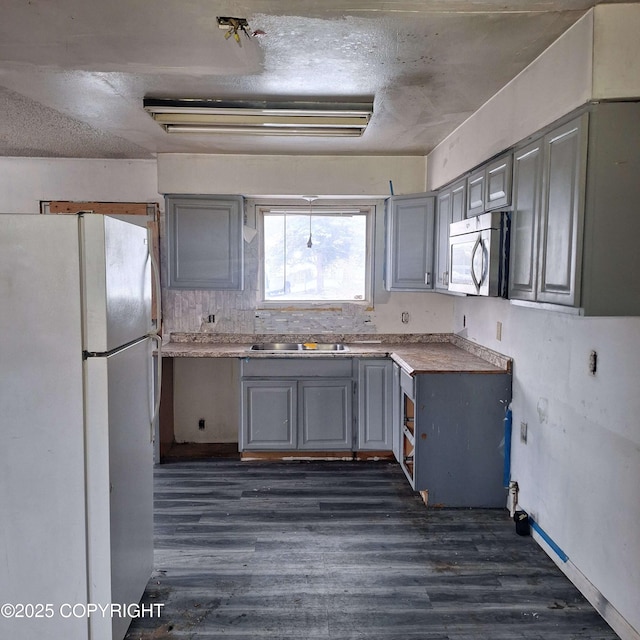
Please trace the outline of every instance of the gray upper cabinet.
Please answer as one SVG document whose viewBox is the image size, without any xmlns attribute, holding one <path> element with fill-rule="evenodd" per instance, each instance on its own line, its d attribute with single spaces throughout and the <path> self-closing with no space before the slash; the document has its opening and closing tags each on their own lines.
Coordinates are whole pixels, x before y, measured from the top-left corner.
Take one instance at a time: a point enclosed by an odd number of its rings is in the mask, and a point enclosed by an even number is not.
<svg viewBox="0 0 640 640">
<path fill-rule="evenodd" d="M 511 227 L 509 284 L 509 297 L 525 300 L 536 300 L 537 291 L 537 256 L 540 201 L 541 196 L 543 147 L 542 138 L 514 152 L 513 200 L 513 209 Z"/>
<path fill-rule="evenodd" d="M 510 295 L 512 299 L 560 305 L 590 316 L 640 316 L 640 253 L 637 249 L 637 239 L 640 235 L 640 216 L 636 213 L 640 195 L 640 103 L 636 102 L 591 104 L 583 113 L 514 152 L 514 199 L 511 230 L 510 275 Z"/>
<path fill-rule="evenodd" d="M 363 359 L 358 362 L 358 417 L 357 450 L 392 450 L 393 384 L 393 361 L 386 359 L 367 360 Z"/>
<path fill-rule="evenodd" d="M 588 115 L 584 114 L 515 152 L 514 157 L 514 204 L 512 212 L 509 291 L 511 299 L 517 299 L 573 306 L 578 304 L 579 269 L 581 252 L 582 202 L 586 165 L 586 154 Z"/>
<path fill-rule="evenodd" d="M 447 291 L 449 282 L 449 229 L 452 219 L 452 193 L 449 187 L 439 193 L 436 200 L 436 215 L 435 278 L 435 289 L 439 291 Z"/>
<path fill-rule="evenodd" d="M 242 238 L 243 216 L 243 198 L 236 196 L 171 196 L 166 197 L 169 276 L 168 286 L 172 288 L 197 289 L 241 290 L 243 286 L 243 242 Z"/>
<path fill-rule="evenodd" d="M 487 164 L 486 169 L 486 180 L 485 211 L 507 208 L 511 203 L 512 169 L 512 155 L 510 152 Z"/>
<path fill-rule="evenodd" d="M 466 217 L 473 217 L 488 211 L 509 207 L 511 203 L 512 159 L 511 153 L 507 153 L 485 164 L 471 173 L 467 179 L 467 187 L 468 195 L 467 202 Z"/>
<path fill-rule="evenodd" d="M 543 143 L 544 156 L 543 167 L 543 196 L 541 200 L 541 210 L 538 267 L 538 301 L 573 306 L 578 302 L 579 272 L 581 254 L 583 198 L 586 167 L 586 154 L 588 115 L 585 114 L 545 136 Z"/>
<path fill-rule="evenodd" d="M 433 289 L 433 254 L 435 197 L 432 193 L 408 196 L 394 196 L 387 200 L 386 225 L 386 243 L 385 286 L 387 290 L 416 291 Z"/>
<path fill-rule="evenodd" d="M 451 222 L 457 222 L 465 218 L 467 185 L 465 179 L 459 181 L 451 187 Z"/>
<path fill-rule="evenodd" d="M 466 217 L 471 217 L 479 215 L 485 211 L 485 195 L 486 173 L 484 167 L 471 173 L 467 179 L 467 194 L 468 192 Z"/>
<path fill-rule="evenodd" d="M 442 190 L 438 194 L 436 200 L 436 210 L 435 219 L 436 223 L 435 236 L 435 281 L 434 286 L 437 291 L 444 292 L 448 291 L 449 283 L 449 227 L 451 223 L 464 219 L 466 200 L 466 180 L 462 180 Z"/>
</svg>

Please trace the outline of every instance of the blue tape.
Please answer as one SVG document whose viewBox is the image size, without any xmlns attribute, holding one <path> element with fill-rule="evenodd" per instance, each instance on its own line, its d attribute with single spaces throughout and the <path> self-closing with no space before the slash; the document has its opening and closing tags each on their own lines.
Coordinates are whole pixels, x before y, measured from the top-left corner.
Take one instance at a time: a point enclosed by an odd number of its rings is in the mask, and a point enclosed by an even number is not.
<svg viewBox="0 0 640 640">
<path fill-rule="evenodd" d="M 509 488 L 510 478 L 510 472 L 511 462 L 510 458 L 511 452 L 512 430 L 512 412 L 510 408 L 508 408 L 506 414 L 504 421 L 505 422 L 504 445 L 504 456 L 503 479 L 503 485 L 505 488 Z"/>
<path fill-rule="evenodd" d="M 529 517 L 529 521 L 530 525 L 540 536 L 546 543 L 558 556 L 563 562 L 567 562 L 569 558 L 565 552 L 552 540 L 549 536 L 534 520 Z"/>
</svg>

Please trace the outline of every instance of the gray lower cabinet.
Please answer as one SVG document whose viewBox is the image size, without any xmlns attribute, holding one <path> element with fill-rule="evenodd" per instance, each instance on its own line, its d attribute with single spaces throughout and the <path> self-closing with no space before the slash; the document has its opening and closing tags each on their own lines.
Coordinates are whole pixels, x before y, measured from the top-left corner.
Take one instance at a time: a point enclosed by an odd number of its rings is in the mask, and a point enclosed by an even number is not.
<svg viewBox="0 0 640 640">
<path fill-rule="evenodd" d="M 402 421 L 400 400 L 401 396 L 400 377 L 401 367 L 393 361 L 392 366 L 392 404 L 391 402 L 392 414 L 391 426 L 392 432 L 392 449 L 397 462 L 401 462 L 401 451 L 402 431 L 401 427 Z"/>
<path fill-rule="evenodd" d="M 375 450 L 386 451 L 392 449 L 393 386 L 393 363 L 387 359 L 371 360 L 363 359 L 358 362 L 358 385 L 357 450 Z"/>
<path fill-rule="evenodd" d="M 237 290 L 243 289 L 243 199 L 239 196 L 221 196 L 167 195 L 166 199 L 167 221 L 168 283 L 169 288 L 192 289 Z"/>
<path fill-rule="evenodd" d="M 268 450 L 277 451 L 305 450 L 310 451 L 353 450 L 353 386 L 351 358 L 322 360 L 274 358 L 245 359 L 241 363 L 241 429 L 239 444 L 241 450 L 252 451 Z"/>
<path fill-rule="evenodd" d="M 264 449 L 289 450 L 297 448 L 297 382 L 290 380 L 277 380 L 254 380 L 242 382 L 242 402 L 243 406 L 242 417 L 243 424 L 242 449 Z"/>
<path fill-rule="evenodd" d="M 385 288 L 390 291 L 421 291 L 433 289 L 434 219 L 435 196 L 431 193 L 407 196 L 394 196 L 387 200 L 386 224 Z"/>
<path fill-rule="evenodd" d="M 511 396 L 511 375 L 506 373 L 485 374 L 471 373 L 433 373 L 410 376 L 400 369 L 400 465 L 415 491 L 427 491 L 429 506 L 498 508 L 505 506 L 507 491 L 503 484 L 504 462 L 504 419 Z"/>
<path fill-rule="evenodd" d="M 332 379 L 330 380 L 303 380 L 298 383 L 299 410 L 298 441 L 298 449 L 319 451 L 340 450 L 349 450 L 353 449 L 352 434 L 352 380 Z"/>
</svg>

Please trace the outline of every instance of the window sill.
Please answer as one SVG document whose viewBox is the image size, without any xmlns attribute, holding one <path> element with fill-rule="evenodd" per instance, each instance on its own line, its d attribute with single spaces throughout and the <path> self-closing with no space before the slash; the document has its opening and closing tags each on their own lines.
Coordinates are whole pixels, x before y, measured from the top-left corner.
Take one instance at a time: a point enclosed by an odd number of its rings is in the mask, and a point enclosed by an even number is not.
<svg viewBox="0 0 640 640">
<path fill-rule="evenodd" d="M 256 310 L 261 311 L 301 312 L 308 311 L 320 312 L 324 311 L 331 312 L 338 312 L 343 311 L 345 307 L 354 305 L 361 308 L 365 311 L 373 311 L 374 308 L 371 302 L 366 300 L 352 301 L 333 301 L 322 302 L 300 301 L 269 302 L 263 301 L 259 303 Z"/>
</svg>

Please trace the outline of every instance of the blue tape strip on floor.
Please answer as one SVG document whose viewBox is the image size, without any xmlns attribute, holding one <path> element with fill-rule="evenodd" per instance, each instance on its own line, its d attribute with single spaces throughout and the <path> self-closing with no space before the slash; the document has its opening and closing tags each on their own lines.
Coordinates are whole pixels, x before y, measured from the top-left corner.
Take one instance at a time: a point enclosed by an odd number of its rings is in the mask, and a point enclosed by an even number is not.
<svg viewBox="0 0 640 640">
<path fill-rule="evenodd" d="M 553 551 L 554 551 L 563 562 L 566 562 L 570 559 L 567 555 L 550 537 L 534 520 L 529 517 L 529 521 L 531 528 L 533 528 Z"/>
</svg>

